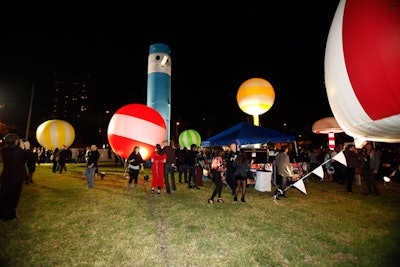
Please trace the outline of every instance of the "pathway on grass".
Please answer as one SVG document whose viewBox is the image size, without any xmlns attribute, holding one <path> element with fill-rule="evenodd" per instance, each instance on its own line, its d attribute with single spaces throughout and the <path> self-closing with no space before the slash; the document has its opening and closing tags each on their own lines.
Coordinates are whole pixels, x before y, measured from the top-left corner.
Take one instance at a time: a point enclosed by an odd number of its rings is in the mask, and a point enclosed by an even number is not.
<svg viewBox="0 0 400 267">
<path fill-rule="evenodd" d="M 166 231 L 167 225 L 166 220 L 158 216 L 160 213 L 159 209 L 156 205 L 152 205 L 153 197 L 160 195 L 157 195 L 151 194 L 151 187 L 147 187 L 148 182 L 144 182 L 144 189 L 146 196 L 147 203 L 149 208 L 150 212 L 155 228 L 157 231 L 157 236 L 159 240 L 160 244 L 162 258 L 164 263 L 163 266 L 169 266 L 168 260 L 167 257 L 167 244 Z"/>
</svg>

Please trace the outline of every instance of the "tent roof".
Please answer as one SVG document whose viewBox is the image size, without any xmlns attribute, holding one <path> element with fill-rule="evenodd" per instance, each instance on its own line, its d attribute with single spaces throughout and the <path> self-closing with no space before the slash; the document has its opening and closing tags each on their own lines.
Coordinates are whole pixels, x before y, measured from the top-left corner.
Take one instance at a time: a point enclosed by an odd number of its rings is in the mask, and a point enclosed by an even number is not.
<svg viewBox="0 0 400 267">
<path fill-rule="evenodd" d="M 207 147 L 212 146 L 227 146 L 233 143 L 240 145 L 257 144 L 262 143 L 266 143 L 295 142 L 295 136 L 285 134 L 277 131 L 262 127 L 253 125 L 246 122 L 242 122 L 217 134 L 209 138 L 201 143 L 201 146 Z"/>
</svg>

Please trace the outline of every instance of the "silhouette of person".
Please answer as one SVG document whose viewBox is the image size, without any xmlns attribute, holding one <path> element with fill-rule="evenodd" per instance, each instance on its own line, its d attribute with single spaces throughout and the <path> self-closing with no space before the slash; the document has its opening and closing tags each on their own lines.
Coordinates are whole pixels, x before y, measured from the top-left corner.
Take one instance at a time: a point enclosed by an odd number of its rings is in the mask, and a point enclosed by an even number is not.
<svg viewBox="0 0 400 267">
<path fill-rule="evenodd" d="M 19 201 L 23 183 L 26 179 L 27 174 L 26 163 L 29 157 L 31 157 L 32 151 L 22 149 L 20 145 L 20 139 L 18 135 L 13 133 L 9 133 L 4 138 L 5 146 L 0 151 L 3 161 L 3 170 L 0 179 L 0 219 L 5 221 L 17 219 L 16 212 L 16 208 Z"/>
</svg>

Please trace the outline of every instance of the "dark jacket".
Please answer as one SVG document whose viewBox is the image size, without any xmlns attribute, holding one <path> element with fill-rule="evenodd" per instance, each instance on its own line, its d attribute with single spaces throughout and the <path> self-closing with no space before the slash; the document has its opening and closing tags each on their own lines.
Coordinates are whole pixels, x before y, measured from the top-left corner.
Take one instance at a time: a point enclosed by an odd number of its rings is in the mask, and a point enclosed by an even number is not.
<svg viewBox="0 0 400 267">
<path fill-rule="evenodd" d="M 247 173 L 249 169 L 249 160 L 247 159 L 245 159 L 243 163 L 239 164 L 237 164 L 234 174 L 236 176 L 247 177 Z"/>
<path fill-rule="evenodd" d="M 71 151 L 68 149 L 61 149 L 59 153 L 59 161 L 60 163 L 64 163 L 68 161 L 67 160 L 71 157 Z"/>
<path fill-rule="evenodd" d="M 186 165 L 194 167 L 196 165 L 197 153 L 198 153 L 196 149 L 196 151 L 192 150 L 190 150 L 188 154 L 186 159 L 187 159 Z"/>
<path fill-rule="evenodd" d="M 35 152 L 31 151 L 29 158 L 27 160 L 26 164 L 29 173 L 34 173 L 36 169 L 36 164 L 38 161 L 38 156 L 37 152 Z"/>
<path fill-rule="evenodd" d="M 87 165 L 87 166 L 91 166 L 89 165 L 94 164 L 93 167 L 97 167 L 98 160 L 100 156 L 100 152 L 99 154 L 98 150 L 92 150 L 94 151 L 90 151 L 88 160 Z"/>
<path fill-rule="evenodd" d="M 131 160 L 135 160 L 132 162 L 128 164 L 134 166 L 138 166 L 143 163 L 144 163 L 144 159 L 143 161 L 141 154 L 139 153 L 132 152 L 129 156 L 127 160 L 129 162 Z"/>
<path fill-rule="evenodd" d="M 188 148 L 185 148 L 183 149 L 178 152 L 178 160 L 180 165 L 187 165 L 187 158 L 189 153 L 187 149 Z"/>
<path fill-rule="evenodd" d="M 13 185 L 17 185 L 22 184 L 26 180 L 27 174 L 26 163 L 28 159 L 32 154 L 32 150 L 24 150 L 18 146 L 7 146 L 1 149 L 1 153 L 3 161 L 3 171 L 1 175 L 0 180 L 2 186 Z"/>
<path fill-rule="evenodd" d="M 170 146 L 165 146 L 163 149 L 167 156 L 166 161 L 167 164 L 174 164 L 176 163 L 176 159 L 175 150 Z"/>
<path fill-rule="evenodd" d="M 359 157 L 355 152 L 348 149 L 345 149 L 343 152 L 346 159 L 346 166 L 349 168 L 357 168 L 361 166 L 362 162 L 362 161 Z"/>
</svg>

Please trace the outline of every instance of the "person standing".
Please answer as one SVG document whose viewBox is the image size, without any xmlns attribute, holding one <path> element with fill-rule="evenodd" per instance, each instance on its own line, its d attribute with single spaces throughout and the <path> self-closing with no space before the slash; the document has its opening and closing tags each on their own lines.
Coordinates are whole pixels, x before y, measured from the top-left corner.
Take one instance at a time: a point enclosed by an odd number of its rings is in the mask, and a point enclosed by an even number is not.
<svg viewBox="0 0 400 267">
<path fill-rule="evenodd" d="M 206 156 L 202 148 L 200 147 L 198 147 L 198 152 L 196 157 L 195 172 L 195 187 L 199 189 L 199 186 L 203 186 L 204 185 L 203 180 L 203 172 L 206 162 Z"/>
<path fill-rule="evenodd" d="M 343 151 L 344 146 L 342 145 L 344 144 L 337 144 L 334 149 L 334 150 L 331 155 L 332 161 L 331 160 L 331 165 L 334 169 L 333 177 L 333 181 L 340 183 L 342 185 L 346 184 L 345 183 L 346 170 L 346 166 L 345 166 L 339 162 L 333 159 L 336 155 Z"/>
<path fill-rule="evenodd" d="M 85 162 L 84 156 L 85 158 L 85 153 L 84 149 L 79 149 L 78 156 L 78 163 L 82 163 Z"/>
<path fill-rule="evenodd" d="M 318 159 L 320 152 L 321 148 L 319 147 L 314 147 L 308 154 L 309 161 L 310 163 L 310 171 L 312 171 L 317 168 L 320 164 Z"/>
<path fill-rule="evenodd" d="M 174 178 L 175 170 L 176 156 L 175 151 L 173 147 L 173 143 L 172 139 L 170 145 L 168 144 L 168 140 L 164 140 L 162 143 L 163 147 L 163 150 L 166 155 L 166 160 L 164 166 L 164 181 L 166 189 L 167 194 L 171 194 L 171 187 L 172 185 L 172 191 L 176 191 L 175 176 Z M 169 176 L 171 181 L 171 185 L 170 185 L 169 180 Z"/>
<path fill-rule="evenodd" d="M 67 149 L 66 145 L 63 145 L 60 151 L 59 152 L 59 156 L 58 167 L 56 168 L 59 168 L 59 175 L 62 175 L 63 170 L 66 171 L 67 171 L 66 167 L 66 163 L 70 156 L 70 153 L 71 151 Z"/>
<path fill-rule="evenodd" d="M 179 173 L 180 162 L 179 161 L 179 153 L 181 149 L 179 142 L 174 142 L 174 146 L 173 146 L 175 153 L 176 157 L 175 164 L 175 172 L 178 173 Z"/>
<path fill-rule="evenodd" d="M 27 175 L 26 162 L 31 157 L 32 151 L 30 150 L 23 150 L 20 145 L 20 139 L 18 135 L 13 133 L 9 133 L 4 138 L 5 146 L 0 151 L 3 161 L 3 170 L 0 177 L 0 219 L 7 221 L 16 219 L 16 209 L 19 201 L 23 183 L 25 180 Z"/>
<path fill-rule="evenodd" d="M 52 162 L 52 159 L 53 151 L 49 149 L 45 149 L 46 158 L 45 162 L 48 163 Z"/>
<path fill-rule="evenodd" d="M 367 187 L 367 191 L 364 195 L 368 195 L 372 194 L 375 195 L 380 195 L 380 194 L 376 180 L 375 175 L 377 175 L 378 171 L 379 171 L 380 159 L 379 153 L 376 152 L 371 143 L 367 143 L 365 146 L 364 155 L 364 161 L 362 165 L 362 176 L 365 182 Z"/>
<path fill-rule="evenodd" d="M 291 178 L 292 174 L 292 170 L 290 162 L 290 158 L 288 154 L 289 148 L 287 145 L 283 145 L 280 151 L 277 155 L 275 161 L 277 175 L 278 181 L 278 188 L 275 192 L 274 194 L 274 198 L 279 200 L 280 198 L 278 197 L 286 197 L 285 190 L 289 180 Z"/>
<path fill-rule="evenodd" d="M 231 143 L 230 145 L 230 149 L 226 155 L 225 161 L 227 164 L 226 177 L 226 181 L 232 191 L 232 195 L 235 195 L 236 189 L 236 180 L 234 175 L 235 171 L 235 167 L 234 164 L 236 160 L 239 153 L 237 147 L 236 143 Z"/>
<path fill-rule="evenodd" d="M 161 194 L 161 189 L 164 188 L 164 163 L 166 162 L 166 158 L 167 156 L 162 149 L 160 144 L 156 144 L 156 150 L 152 153 L 151 157 L 152 167 L 152 178 L 151 182 L 152 188 L 151 193 L 154 194 L 154 191 L 157 186 L 157 194 Z"/>
<path fill-rule="evenodd" d="M 223 199 L 222 198 L 222 190 L 223 186 L 221 173 L 227 170 L 225 169 L 224 164 L 224 160 L 222 156 L 222 149 L 220 148 L 216 148 L 215 150 L 215 154 L 212 160 L 211 164 L 211 168 L 212 178 L 215 184 L 215 187 L 212 193 L 210 198 L 208 199 L 208 203 L 212 205 L 214 204 L 214 199 L 217 195 L 218 197 L 218 203 L 224 203 Z"/>
<path fill-rule="evenodd" d="M 90 151 L 88 154 L 87 164 L 84 175 L 88 183 L 87 189 L 90 189 L 94 187 L 94 182 L 95 174 L 97 167 L 98 160 L 100 156 L 100 154 L 97 149 L 97 146 L 95 145 L 91 145 L 90 150 Z"/>
<path fill-rule="evenodd" d="M 139 146 L 135 146 L 133 150 L 129 156 L 128 156 L 127 160 L 129 171 L 129 179 L 127 187 L 127 189 L 125 190 L 129 191 L 131 186 L 132 181 L 134 181 L 134 192 L 136 192 L 137 185 L 138 181 L 138 178 L 140 167 L 143 171 L 144 167 L 144 161 L 140 153 L 140 148 Z"/>
<path fill-rule="evenodd" d="M 354 144 L 349 144 L 345 149 L 343 152 L 344 155 L 346 160 L 346 173 L 345 177 L 347 192 L 348 194 L 352 194 L 353 192 L 352 188 L 355 175 L 355 172 L 356 168 L 360 167 L 362 163 L 362 162 L 359 157 L 358 152 Z"/>
<path fill-rule="evenodd" d="M 379 169 L 379 173 L 380 177 L 384 177 L 385 176 L 389 177 L 393 172 L 396 168 L 396 161 L 395 154 L 391 148 L 389 147 L 382 147 L 380 155 L 380 161 L 381 163 Z"/>
<path fill-rule="evenodd" d="M 195 168 L 197 156 L 197 146 L 196 144 L 192 144 L 189 151 L 187 159 L 188 173 L 188 188 L 199 189 L 196 185 L 195 180 Z"/>
<path fill-rule="evenodd" d="M 242 188 L 242 194 L 241 200 L 242 202 L 246 202 L 245 200 L 245 196 L 247 184 L 247 173 L 249 170 L 249 161 L 245 152 L 240 152 L 239 155 L 234 164 L 236 167 L 234 175 L 237 182 L 236 188 L 235 190 L 234 201 L 237 201 L 237 197 L 240 187 Z"/>
<path fill-rule="evenodd" d="M 38 163 L 47 163 L 46 156 L 46 151 L 44 147 L 39 147 L 37 150 L 39 159 Z"/>
<path fill-rule="evenodd" d="M 27 160 L 26 165 L 28 171 L 27 176 L 25 183 L 26 184 L 34 183 L 33 182 L 33 175 L 36 169 L 36 164 L 38 161 L 38 155 L 35 148 L 32 150 L 30 146 L 30 142 L 26 140 L 23 144 L 25 150 L 29 150 L 31 151 L 30 155 L 31 154 Z"/>
<path fill-rule="evenodd" d="M 189 151 L 188 150 L 185 146 L 184 148 L 179 151 L 178 153 L 179 169 L 179 183 L 182 183 L 182 176 L 183 174 L 184 182 L 187 183 L 188 183 L 188 172 L 187 159 Z"/>
<path fill-rule="evenodd" d="M 52 158 L 53 168 L 52 166 L 53 173 L 56 173 L 57 169 L 59 165 L 59 148 L 55 148 L 52 154 Z"/>
</svg>

